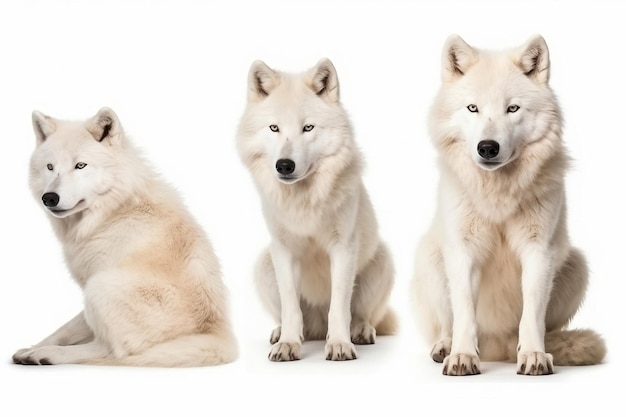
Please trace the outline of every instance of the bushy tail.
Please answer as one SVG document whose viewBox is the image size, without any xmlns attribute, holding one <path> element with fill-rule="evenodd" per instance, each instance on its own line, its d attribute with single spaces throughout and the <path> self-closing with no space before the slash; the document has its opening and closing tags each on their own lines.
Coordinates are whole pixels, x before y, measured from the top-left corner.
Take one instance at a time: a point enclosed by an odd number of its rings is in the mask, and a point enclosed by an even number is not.
<svg viewBox="0 0 626 417">
<path fill-rule="evenodd" d="M 546 352 L 553 354 L 554 365 L 559 366 L 593 365 L 601 363 L 606 354 L 606 346 L 602 337 L 592 330 L 584 329 L 579 329 L 575 330 L 558 330 L 547 333 L 545 337 L 545 346 Z"/>
<path fill-rule="evenodd" d="M 120 358 L 106 358 L 88 361 L 87 364 L 100 365 L 140 366 L 153 367 L 193 367 L 225 364 L 234 361 L 238 355 L 238 347 L 234 337 L 229 331 L 224 333 L 187 335 L 153 346 L 142 353 Z"/>
<path fill-rule="evenodd" d="M 398 320 L 396 315 L 392 309 L 388 309 L 380 322 L 375 325 L 376 333 L 378 335 L 393 335 L 397 333 L 398 327 Z"/>
</svg>

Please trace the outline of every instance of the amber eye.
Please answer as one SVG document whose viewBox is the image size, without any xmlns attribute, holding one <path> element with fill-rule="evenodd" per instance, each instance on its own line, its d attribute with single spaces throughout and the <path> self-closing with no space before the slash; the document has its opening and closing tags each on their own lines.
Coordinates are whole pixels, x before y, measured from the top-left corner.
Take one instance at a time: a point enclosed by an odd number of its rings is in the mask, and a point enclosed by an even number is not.
<svg viewBox="0 0 626 417">
<path fill-rule="evenodd" d="M 314 125 L 310 124 L 308 124 L 303 127 L 303 132 L 310 132 L 312 129 L 313 131 Z"/>
<path fill-rule="evenodd" d="M 51 171 L 55 168 L 54 167 L 52 164 L 48 163 L 47 165 L 47 169 Z"/>
<path fill-rule="evenodd" d="M 75 165 L 75 169 L 82 169 L 86 167 L 87 165 L 87 164 L 83 162 L 79 162 Z"/>
<path fill-rule="evenodd" d="M 508 106 L 507 111 L 509 113 L 514 113 L 520 109 L 520 106 L 513 104 L 515 105 L 512 105 Z"/>
<path fill-rule="evenodd" d="M 477 105 L 473 104 L 471 104 L 467 106 L 467 109 L 471 112 L 476 113 L 478 112 L 478 108 Z"/>
<path fill-rule="evenodd" d="M 270 130 L 273 132 L 279 132 L 279 127 L 277 125 L 273 124 L 269 126 Z"/>
</svg>

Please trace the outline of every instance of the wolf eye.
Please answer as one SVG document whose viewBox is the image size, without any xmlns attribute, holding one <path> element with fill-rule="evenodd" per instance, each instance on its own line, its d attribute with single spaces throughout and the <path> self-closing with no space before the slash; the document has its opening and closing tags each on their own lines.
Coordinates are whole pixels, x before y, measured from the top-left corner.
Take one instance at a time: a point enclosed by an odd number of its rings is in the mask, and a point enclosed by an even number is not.
<svg viewBox="0 0 626 417">
<path fill-rule="evenodd" d="M 273 132 L 279 132 L 279 127 L 277 125 L 273 124 L 269 126 L 270 130 Z"/>
<path fill-rule="evenodd" d="M 477 105 L 473 104 L 471 104 L 467 106 L 467 109 L 471 112 L 476 113 L 478 112 L 478 108 Z"/>
<path fill-rule="evenodd" d="M 54 169 L 54 166 L 50 163 L 47 164 L 47 169 L 51 171 Z"/>
<path fill-rule="evenodd" d="M 507 112 L 510 113 L 514 113 L 520 109 L 520 106 L 516 105 L 510 105 L 509 107 L 508 105 Z"/>
<path fill-rule="evenodd" d="M 303 130 L 303 132 L 310 132 L 312 129 L 313 131 L 314 125 L 310 124 L 306 124 L 308 125 L 304 125 Z"/>
<path fill-rule="evenodd" d="M 87 165 L 87 164 L 83 162 L 79 162 L 75 165 L 75 169 L 82 169 L 86 167 Z"/>
</svg>

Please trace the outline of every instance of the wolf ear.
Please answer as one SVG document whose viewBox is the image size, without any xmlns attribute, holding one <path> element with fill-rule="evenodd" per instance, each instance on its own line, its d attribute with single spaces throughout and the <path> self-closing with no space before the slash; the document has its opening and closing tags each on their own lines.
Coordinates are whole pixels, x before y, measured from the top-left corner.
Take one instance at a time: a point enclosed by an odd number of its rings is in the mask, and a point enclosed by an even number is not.
<svg viewBox="0 0 626 417">
<path fill-rule="evenodd" d="M 36 138 L 37 144 L 41 144 L 56 130 L 56 126 L 52 118 L 36 110 L 32 112 L 32 120 L 33 128 Z"/>
<path fill-rule="evenodd" d="M 250 67 L 248 78 L 248 101 L 259 101 L 268 96 L 270 93 L 279 83 L 280 78 L 276 71 L 267 66 L 263 61 L 257 60 Z"/>
<path fill-rule="evenodd" d="M 451 81 L 464 75 L 469 68 L 477 62 L 478 58 L 478 52 L 464 41 L 459 35 L 453 34 L 448 37 L 444 45 L 442 56 L 442 77 L 444 81 Z"/>
<path fill-rule="evenodd" d="M 319 96 L 330 102 L 335 103 L 339 102 L 340 97 L 338 77 L 335 67 L 329 59 L 323 58 L 317 63 L 315 67 L 310 70 L 310 88 Z"/>
<path fill-rule="evenodd" d="M 549 51 L 546 43 L 544 39 L 541 35 L 533 35 L 521 49 L 521 53 L 518 59 L 517 64 L 524 74 L 538 83 L 543 84 L 549 82 L 550 70 Z"/>
<path fill-rule="evenodd" d="M 86 128 L 98 142 L 106 141 L 114 146 L 121 142 L 122 131 L 120 123 L 115 113 L 110 108 L 102 107 L 95 116 L 88 120 L 86 124 Z"/>
</svg>

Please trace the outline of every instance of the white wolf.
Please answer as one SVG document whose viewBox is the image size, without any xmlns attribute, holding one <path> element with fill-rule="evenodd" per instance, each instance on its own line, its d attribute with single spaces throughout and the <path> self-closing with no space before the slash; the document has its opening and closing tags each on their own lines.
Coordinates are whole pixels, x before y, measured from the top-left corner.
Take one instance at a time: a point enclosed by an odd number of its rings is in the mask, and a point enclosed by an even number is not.
<svg viewBox="0 0 626 417">
<path fill-rule="evenodd" d="M 604 341 L 591 330 L 563 330 L 581 305 L 587 287 L 588 273 L 584 255 L 570 245 L 566 222 L 566 201 L 564 177 L 569 161 L 561 139 L 562 127 L 561 112 L 549 84 L 550 65 L 547 45 L 540 35 L 533 36 L 522 47 L 500 52 L 483 51 L 470 46 L 455 34 L 446 41 L 443 51 L 442 86 L 430 113 L 430 133 L 441 160 L 438 209 L 430 231 L 423 237 L 417 252 L 414 285 L 415 304 L 426 334 L 433 346 L 431 356 L 436 362 L 443 362 L 443 373 L 449 375 L 480 374 L 479 357 L 488 361 L 517 361 L 517 373 L 530 375 L 551 374 L 555 365 L 579 365 L 600 363 L 605 355 Z"/>
<path fill-rule="evenodd" d="M 53 364 L 72 363 L 152 366 L 201 366 L 232 362 L 237 356 L 237 345 L 229 325 L 227 291 L 222 281 L 219 264 L 208 239 L 184 207 L 175 191 L 166 186 L 143 161 L 128 140 L 116 115 L 111 109 L 102 108 L 95 116 L 83 122 L 57 120 L 35 111 L 32 118 L 37 143 L 30 162 L 30 185 L 35 198 L 41 202 L 63 247 L 68 268 L 84 292 L 84 311 L 32 348 L 22 349 L 14 354 L 13 362 L 23 364 Z"/>
<path fill-rule="evenodd" d="M 255 281 L 262 301 L 279 325 L 271 334 L 270 341 L 273 345 L 269 357 L 273 361 L 299 360 L 302 340 L 327 338 L 325 352 L 327 360 L 349 360 L 358 357 L 353 344 L 374 344 L 376 334 L 391 334 L 396 327 L 395 317 L 386 304 L 393 286 L 393 268 L 391 256 L 379 237 L 375 215 L 361 178 L 362 156 L 355 143 L 350 122 L 340 103 L 338 78 L 334 67 L 328 59 L 321 59 L 315 67 L 301 74 L 292 74 L 275 71 L 260 61 L 253 63 L 249 71 L 247 106 L 238 131 L 237 144 L 242 161 L 251 173 L 259 192 L 266 221 L 271 237 L 271 245 L 260 255 L 255 272 Z"/>
</svg>

